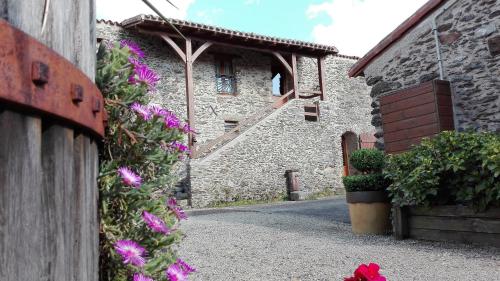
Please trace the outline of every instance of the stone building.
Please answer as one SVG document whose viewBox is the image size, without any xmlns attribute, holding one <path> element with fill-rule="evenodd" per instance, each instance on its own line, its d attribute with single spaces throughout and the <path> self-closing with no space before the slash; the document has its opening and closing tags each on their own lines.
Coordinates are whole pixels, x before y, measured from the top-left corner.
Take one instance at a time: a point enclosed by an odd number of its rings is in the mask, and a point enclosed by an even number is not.
<svg viewBox="0 0 500 281">
<path fill-rule="evenodd" d="M 162 78 L 155 94 L 155 102 L 169 108 L 193 125 L 197 133 L 187 141 L 193 154 L 177 168 L 182 179 L 178 184 L 178 197 L 187 197 L 190 204 L 195 207 L 209 206 L 224 201 L 233 201 L 246 199 L 263 200 L 281 197 L 286 194 L 285 170 L 299 170 L 301 190 L 305 193 L 313 193 L 331 189 L 338 193 L 343 191 L 341 180 L 344 171 L 349 172 L 348 164 L 344 160 L 351 151 L 374 142 L 373 134 L 374 130 L 370 123 L 370 105 L 369 90 L 362 78 L 348 79 L 347 72 L 357 58 L 339 55 L 335 47 L 258 35 L 184 21 L 169 20 L 184 36 L 178 35 L 172 27 L 156 17 L 140 15 L 120 23 L 99 20 L 97 26 L 97 38 L 109 40 L 132 39 L 140 44 L 147 54 L 146 61 Z"/>
<path fill-rule="evenodd" d="M 500 131 L 500 0 L 432 0 L 427 3 L 351 67 L 349 74 L 352 77 L 364 76 L 367 84 L 371 86 L 372 108 L 372 124 L 376 127 L 377 147 L 382 148 L 389 142 L 383 138 L 385 122 L 380 107 L 380 100 L 393 93 L 417 88 L 422 84 L 435 79 L 446 80 L 450 86 L 454 128 L 458 130 L 471 129 L 481 131 Z M 403 133 L 421 137 L 425 124 L 421 123 L 422 127 L 414 127 Z"/>
</svg>

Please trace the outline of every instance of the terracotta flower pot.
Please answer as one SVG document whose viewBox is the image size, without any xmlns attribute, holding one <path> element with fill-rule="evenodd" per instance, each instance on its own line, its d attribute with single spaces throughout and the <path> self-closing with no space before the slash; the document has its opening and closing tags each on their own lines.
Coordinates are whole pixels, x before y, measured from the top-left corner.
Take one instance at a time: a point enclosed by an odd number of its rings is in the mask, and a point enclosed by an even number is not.
<svg viewBox="0 0 500 281">
<path fill-rule="evenodd" d="M 359 192 L 347 192 L 346 197 L 349 208 L 350 218 L 351 219 L 352 231 L 357 234 L 388 234 L 391 229 L 390 217 L 391 205 L 387 196 L 387 193 L 383 191 L 361 191 Z"/>
</svg>

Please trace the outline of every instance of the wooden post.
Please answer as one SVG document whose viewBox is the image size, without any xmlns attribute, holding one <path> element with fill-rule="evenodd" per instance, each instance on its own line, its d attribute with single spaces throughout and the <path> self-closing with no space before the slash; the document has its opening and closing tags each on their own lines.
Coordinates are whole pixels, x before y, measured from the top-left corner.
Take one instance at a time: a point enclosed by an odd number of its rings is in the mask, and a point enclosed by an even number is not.
<svg viewBox="0 0 500 281">
<path fill-rule="evenodd" d="M 325 57 L 319 57 L 317 61 L 318 67 L 319 87 L 320 85 L 321 97 L 320 95 L 321 100 L 325 100 L 326 95 L 325 93 L 326 89 L 325 76 Z"/>
<path fill-rule="evenodd" d="M 97 143 L 92 135 L 76 133 L 72 126 L 32 112 L 21 111 L 0 102 L 0 133 L 0 144 L 0 221 L 0 280 L 5 281 L 30 280 L 77 281 L 98 281 L 98 245 L 99 223 L 97 212 L 97 198 L 98 154 Z M 95 73 L 95 1 L 42 1 L 28 0 L 24 1 L 4 0 L 0 2 L 0 17 L 43 43 L 73 63 L 93 81 Z M 84 143 L 80 148 L 75 144 L 80 141 Z M 10 67 L 1 63 L 0 67 Z"/>
<path fill-rule="evenodd" d="M 291 55 L 292 79 L 294 94 L 295 98 L 299 99 L 298 81 L 297 62 L 297 58 L 295 53 L 294 53 Z"/>
<path fill-rule="evenodd" d="M 194 94 L 193 73 L 192 50 L 192 44 L 191 39 L 187 38 L 186 41 L 186 47 L 185 54 L 186 58 L 185 65 L 186 89 L 187 109 L 187 116 L 189 125 L 194 128 L 195 127 L 194 120 Z M 194 152 L 193 134 L 189 132 L 188 140 L 188 144 L 191 151 Z"/>
<path fill-rule="evenodd" d="M 407 207 L 402 207 L 394 206 L 393 209 L 393 221 L 394 235 L 396 239 L 401 240 L 407 238 L 409 233 L 408 232 Z"/>
</svg>

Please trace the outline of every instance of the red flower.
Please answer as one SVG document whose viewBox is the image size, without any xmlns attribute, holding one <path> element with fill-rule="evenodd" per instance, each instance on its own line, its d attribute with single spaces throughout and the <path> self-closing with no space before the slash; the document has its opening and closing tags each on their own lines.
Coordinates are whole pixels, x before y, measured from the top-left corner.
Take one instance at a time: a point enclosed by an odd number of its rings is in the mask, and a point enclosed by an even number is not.
<svg viewBox="0 0 500 281">
<path fill-rule="evenodd" d="M 355 270 L 354 275 L 353 277 L 349 277 L 344 279 L 344 281 L 386 281 L 386 278 L 384 276 L 380 275 L 379 270 L 380 269 L 379 265 L 378 265 L 374 263 L 370 263 L 368 266 L 364 264 L 362 264 Z"/>
</svg>

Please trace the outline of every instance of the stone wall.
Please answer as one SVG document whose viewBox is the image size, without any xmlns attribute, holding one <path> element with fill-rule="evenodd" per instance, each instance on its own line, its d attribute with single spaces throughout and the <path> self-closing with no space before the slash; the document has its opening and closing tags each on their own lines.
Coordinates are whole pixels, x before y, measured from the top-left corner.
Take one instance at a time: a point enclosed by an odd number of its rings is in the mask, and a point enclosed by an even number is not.
<svg viewBox="0 0 500 281">
<path fill-rule="evenodd" d="M 495 131 L 500 132 L 500 57 L 498 47 L 500 43 L 500 0 L 462 0 L 456 1 L 450 0 L 442 6 L 448 9 L 441 14 L 442 9 L 438 9 L 410 31 L 406 35 L 368 65 L 364 72 L 368 86 L 373 86 L 371 91 L 373 114 L 372 123 L 377 129 L 377 147 L 383 148 L 383 132 L 378 100 L 380 96 L 397 89 L 413 86 L 439 77 L 435 40 L 432 31 L 432 19 L 437 16 L 436 22 L 438 30 L 444 69 L 444 79 L 450 81 L 452 86 L 455 124 L 456 129 L 461 130 L 470 129 Z"/>
<path fill-rule="evenodd" d="M 285 170 L 292 169 L 299 170 L 302 191 L 310 193 L 321 191 L 327 188 L 332 188 L 339 193 L 343 192 L 341 178 L 343 171 L 341 137 L 345 132 L 354 132 L 358 137 L 361 132 L 369 132 L 375 130 L 370 124 L 370 99 L 368 95 L 369 89 L 365 86 L 362 78 L 354 79 L 347 78 L 347 71 L 355 60 L 329 56 L 326 61 L 326 101 L 320 101 L 320 122 L 305 121 L 303 104 L 313 102 L 309 100 L 292 100 L 283 107 L 204 159 L 191 160 L 191 182 L 193 206 L 200 207 L 218 202 L 245 199 L 267 199 L 280 196 L 286 193 Z M 300 59 L 298 63 L 299 75 L 299 84 L 308 90 L 317 80 L 317 68 L 316 61 L 311 59 Z"/>
<path fill-rule="evenodd" d="M 247 117 L 257 113 L 260 109 L 272 103 L 271 57 L 261 53 L 239 49 L 231 49 L 215 46 L 204 52 L 193 65 L 195 122 L 195 127 L 198 133 L 196 139 L 198 144 L 202 144 L 224 134 L 224 120 L 240 121 Z M 146 54 L 145 62 L 160 75 L 161 79 L 154 97 L 154 102 L 163 105 L 172 110 L 182 118 L 186 119 L 185 75 L 184 64 L 169 46 L 159 38 L 125 30 L 119 26 L 99 21 L 97 25 L 97 37 L 115 41 L 123 39 L 131 39 L 139 44 Z M 221 95 L 216 92 L 216 73 L 214 57 L 220 53 L 233 55 L 233 65 L 237 82 L 237 95 Z"/>
<path fill-rule="evenodd" d="M 191 189 L 193 205 L 199 207 L 205 206 L 221 201 L 244 199 L 266 199 L 280 196 L 286 192 L 284 173 L 288 169 L 299 169 L 303 192 L 315 192 L 330 187 L 342 193 L 341 175 L 343 171 L 341 141 L 342 134 L 349 131 L 357 134 L 374 131 L 370 123 L 370 104 L 369 89 L 362 78 L 348 79 L 347 72 L 355 60 L 330 55 L 326 60 L 326 101 L 320 101 L 320 122 L 305 121 L 303 105 L 315 100 L 293 100 L 228 143 L 203 159 L 193 159 L 177 165 L 177 173 L 183 178 L 182 185 Z M 259 112 L 273 102 L 271 72 L 272 56 L 258 52 L 214 46 L 200 56 L 194 65 L 195 128 L 200 132 L 197 137 L 198 145 L 224 134 L 224 119 L 241 120 Z M 155 102 L 173 110 L 181 117 L 186 118 L 184 65 L 167 44 L 156 38 L 124 30 L 117 25 L 97 23 L 98 38 L 113 40 L 129 38 L 139 43 L 147 55 L 146 62 L 161 75 L 162 79 L 155 94 Z M 219 53 L 232 54 L 237 81 L 237 96 L 217 95 L 216 90 L 214 56 Z M 298 58 L 299 88 L 303 90 L 319 90 L 316 59 Z"/>
</svg>

